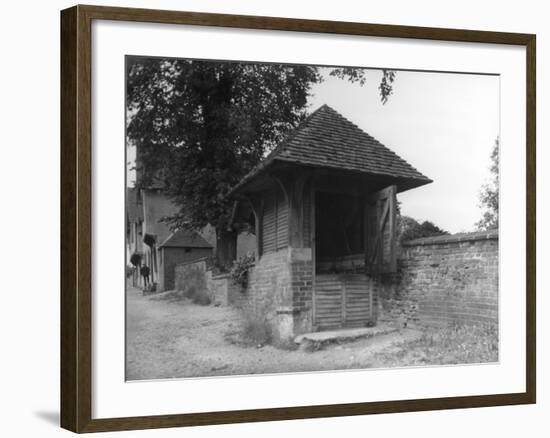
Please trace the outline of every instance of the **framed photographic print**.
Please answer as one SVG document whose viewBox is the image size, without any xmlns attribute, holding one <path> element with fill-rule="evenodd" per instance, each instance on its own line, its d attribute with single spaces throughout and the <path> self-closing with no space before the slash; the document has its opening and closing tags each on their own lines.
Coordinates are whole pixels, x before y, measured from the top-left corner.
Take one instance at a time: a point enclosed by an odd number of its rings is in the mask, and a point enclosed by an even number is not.
<svg viewBox="0 0 550 438">
<path fill-rule="evenodd" d="M 87 6 L 76 6 L 61 12 L 61 263 L 61 424 L 76 433 L 535 403 L 535 35 L 526 34 Z"/>
</svg>

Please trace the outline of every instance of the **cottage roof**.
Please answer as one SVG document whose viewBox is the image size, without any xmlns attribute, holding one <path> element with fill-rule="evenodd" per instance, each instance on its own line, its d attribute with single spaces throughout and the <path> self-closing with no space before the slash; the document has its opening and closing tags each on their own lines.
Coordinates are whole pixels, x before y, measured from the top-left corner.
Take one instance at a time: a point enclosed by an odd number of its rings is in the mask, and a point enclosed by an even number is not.
<svg viewBox="0 0 550 438">
<path fill-rule="evenodd" d="M 126 203 L 127 213 L 128 219 L 130 223 L 134 223 L 143 221 L 143 211 L 138 202 L 138 189 L 134 187 L 135 188 L 128 188 L 127 191 Z"/>
<path fill-rule="evenodd" d="M 212 245 L 196 232 L 183 230 L 179 230 L 174 232 L 167 237 L 166 240 L 159 245 L 159 248 L 164 247 L 187 248 L 212 248 Z"/>
<path fill-rule="evenodd" d="M 255 168 L 248 174 L 233 188 L 232 192 L 236 192 L 274 162 L 284 162 L 307 166 L 341 170 L 347 172 L 367 174 L 374 176 L 390 177 L 397 180 L 399 190 L 401 191 L 433 182 L 384 145 L 327 105 L 323 105 L 313 113 L 303 122 Z"/>
</svg>

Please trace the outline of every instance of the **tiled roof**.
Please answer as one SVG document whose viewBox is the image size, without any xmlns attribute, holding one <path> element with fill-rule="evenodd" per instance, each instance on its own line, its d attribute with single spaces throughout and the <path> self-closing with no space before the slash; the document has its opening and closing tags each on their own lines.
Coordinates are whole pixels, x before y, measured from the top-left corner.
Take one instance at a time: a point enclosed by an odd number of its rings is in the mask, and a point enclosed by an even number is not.
<svg viewBox="0 0 550 438">
<path fill-rule="evenodd" d="M 282 161 L 318 167 L 339 169 L 377 175 L 381 175 L 414 181 L 416 187 L 431 182 L 429 178 L 425 176 L 396 154 L 336 111 L 327 105 L 323 105 L 302 122 L 290 136 L 278 146 L 272 152 L 259 166 L 252 170 L 235 189 L 248 181 L 273 161 Z"/>
<path fill-rule="evenodd" d="M 199 248 L 211 248 L 212 246 L 202 237 L 198 233 L 191 231 L 178 230 L 170 235 L 164 242 L 159 245 L 159 247 L 176 247 Z"/>
<path fill-rule="evenodd" d="M 138 204 L 138 190 L 140 189 L 134 188 L 128 188 L 127 191 L 126 203 L 127 209 L 127 213 L 128 219 L 130 223 L 139 222 L 143 221 L 143 212 L 140 204 Z"/>
</svg>

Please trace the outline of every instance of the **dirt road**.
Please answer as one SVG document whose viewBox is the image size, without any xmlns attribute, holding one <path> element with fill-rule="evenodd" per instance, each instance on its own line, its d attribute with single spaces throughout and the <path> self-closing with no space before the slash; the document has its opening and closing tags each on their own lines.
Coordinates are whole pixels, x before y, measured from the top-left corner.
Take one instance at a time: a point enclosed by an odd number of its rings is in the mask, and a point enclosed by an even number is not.
<svg viewBox="0 0 550 438">
<path fill-rule="evenodd" d="M 126 374 L 127 380 L 133 380 L 222 375 L 234 375 L 362 368 L 371 367 L 376 354 L 397 343 L 416 339 L 421 335 L 419 331 L 408 329 L 340 345 L 333 345 L 315 352 L 281 350 L 271 346 L 259 348 L 236 345 L 227 340 L 227 335 L 240 329 L 241 319 L 238 310 L 228 307 L 199 306 L 186 301 L 173 301 L 161 300 L 153 296 L 143 297 L 140 290 L 129 288 L 127 292 L 127 353 Z"/>
</svg>

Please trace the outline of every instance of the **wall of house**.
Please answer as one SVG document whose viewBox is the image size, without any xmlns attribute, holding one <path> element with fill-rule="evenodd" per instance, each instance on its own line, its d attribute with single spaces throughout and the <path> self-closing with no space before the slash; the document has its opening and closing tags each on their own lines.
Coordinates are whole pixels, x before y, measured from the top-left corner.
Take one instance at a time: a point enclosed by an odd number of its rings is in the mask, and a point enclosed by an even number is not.
<svg viewBox="0 0 550 438">
<path fill-rule="evenodd" d="M 445 324 L 450 322 L 469 323 L 498 323 L 498 232 L 492 231 L 417 239 L 402 244 L 402 251 L 398 260 L 398 273 L 384 278 L 382 286 L 382 306 L 385 313 L 397 317 L 409 318 L 424 324 Z"/>
<path fill-rule="evenodd" d="M 160 245 L 171 233 L 169 225 L 161 220 L 163 218 L 175 214 L 178 210 L 174 203 L 163 194 L 161 190 L 153 189 L 142 189 L 143 214 L 144 218 L 143 226 L 143 235 L 148 234 L 155 235 L 157 245 Z"/>
<path fill-rule="evenodd" d="M 255 254 L 257 246 L 257 240 L 255 235 L 251 233 L 244 231 L 239 234 L 237 238 L 237 258 L 243 257 L 249 254 Z"/>
<path fill-rule="evenodd" d="M 175 289 L 175 269 L 176 265 L 200 259 L 204 259 L 212 256 L 212 248 L 180 248 L 164 247 L 160 249 L 160 264 L 159 287 L 160 291 Z"/>
<path fill-rule="evenodd" d="M 256 252 L 256 237 L 254 234 L 244 231 L 238 235 L 237 240 L 237 258 L 243 257 L 248 254 L 252 254 Z M 199 233 L 208 243 L 212 245 L 213 251 L 215 253 L 217 243 L 216 238 L 216 229 L 211 225 L 206 225 Z"/>
<path fill-rule="evenodd" d="M 171 233 L 168 223 L 162 221 L 162 218 L 173 215 L 179 209 L 164 195 L 160 189 L 141 189 L 141 195 L 144 221 L 143 219 L 142 239 L 147 235 L 151 235 L 156 238 L 154 246 L 143 244 L 144 261 L 151 269 L 151 280 L 159 285 L 162 278 L 159 260 L 160 256 L 158 246 L 164 242 Z"/>
</svg>

